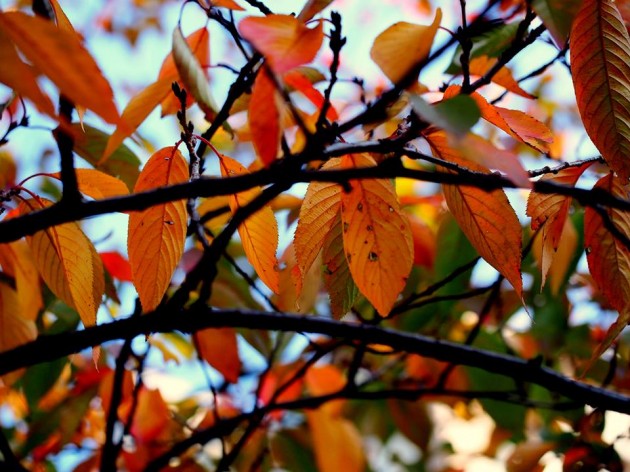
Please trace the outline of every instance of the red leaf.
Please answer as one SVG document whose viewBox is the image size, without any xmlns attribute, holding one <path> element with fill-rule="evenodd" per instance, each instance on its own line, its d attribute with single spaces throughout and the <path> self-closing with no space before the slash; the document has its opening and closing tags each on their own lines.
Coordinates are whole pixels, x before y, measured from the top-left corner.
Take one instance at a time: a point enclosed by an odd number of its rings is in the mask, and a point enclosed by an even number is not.
<svg viewBox="0 0 630 472">
<path fill-rule="evenodd" d="M 258 75 L 254 84 L 248 110 L 248 117 L 250 130 L 254 146 L 259 157 L 265 166 L 269 166 L 277 157 L 278 147 L 280 139 L 280 117 L 276 102 L 276 89 L 273 80 L 262 70 Z"/>
<path fill-rule="evenodd" d="M 99 253 L 105 267 L 110 275 L 121 281 L 133 282 L 131 267 L 128 261 L 119 252 L 113 251 L 111 252 L 105 252 Z"/>
<path fill-rule="evenodd" d="M 236 331 L 231 328 L 227 328 L 215 329 L 211 328 L 199 331 L 193 334 L 194 342 L 200 357 L 223 375 L 226 381 L 233 383 L 237 383 L 241 369 L 241 363 L 237 343 Z"/>
</svg>

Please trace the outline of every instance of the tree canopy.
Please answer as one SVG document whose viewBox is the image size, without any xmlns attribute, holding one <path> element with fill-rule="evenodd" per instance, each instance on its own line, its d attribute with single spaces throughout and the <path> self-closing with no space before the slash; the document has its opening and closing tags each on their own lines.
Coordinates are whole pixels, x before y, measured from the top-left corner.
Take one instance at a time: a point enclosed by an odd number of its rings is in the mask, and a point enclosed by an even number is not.
<svg viewBox="0 0 630 472">
<path fill-rule="evenodd" d="M 266 471 L 463 470 L 473 456 L 514 472 L 540 470 L 553 463 L 571 471 L 622 470 L 630 457 L 622 451 L 630 436 L 630 343 L 625 330 L 630 312 L 630 7 L 614 0 L 428 0 L 391 2 L 226 0 L 103 2 L 93 11 L 62 0 L 7 1 L 0 10 L 0 450 L 3 470 L 150 471 Z"/>
</svg>

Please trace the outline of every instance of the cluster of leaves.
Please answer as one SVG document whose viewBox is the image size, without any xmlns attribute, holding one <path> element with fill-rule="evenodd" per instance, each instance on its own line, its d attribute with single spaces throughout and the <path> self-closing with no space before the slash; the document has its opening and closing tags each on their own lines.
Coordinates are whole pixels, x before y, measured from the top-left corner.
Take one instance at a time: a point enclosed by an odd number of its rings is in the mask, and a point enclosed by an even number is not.
<svg viewBox="0 0 630 472">
<path fill-rule="evenodd" d="M 341 14 L 327 10 L 332 0 L 309 0 L 297 15 L 274 14 L 263 2 L 223 0 L 190 2 L 187 6 L 208 23 L 185 37 L 179 21 L 156 80 L 133 96 L 119 115 L 112 89 L 56 0 L 34 0 L 31 10 L 0 11 L 0 80 L 12 93 L 2 108 L 5 145 L 14 133 L 29 133 L 31 105 L 58 126 L 51 135 L 58 146 L 59 172 L 39 172 L 16 183 L 16 167 L 10 152 L 0 154 L 3 220 L 0 224 L 0 398 L 7 413 L 0 444 L 6 466 L 46 470 L 72 444 L 91 453 L 75 470 L 226 470 L 232 466 L 239 470 L 364 470 L 369 464 L 361 442 L 370 433 L 384 442 L 399 431 L 422 451 L 413 471 L 446 453 L 435 448 L 434 404 L 445 404 L 464 417 L 481 407 L 497 424 L 487 455 L 506 439 L 518 443 L 509 461 L 510 471 L 534 470 L 547 451 L 563 454 L 565 467 L 621 469 L 620 457 L 602 438 L 605 409 L 630 413 L 628 389 L 630 351 L 619 335 L 630 319 L 630 200 L 630 64 L 629 11 L 609 0 L 494 0 L 473 15 L 461 0 L 461 23 L 454 32 L 447 29 L 439 6 L 425 25 L 399 21 L 378 34 L 369 54 L 389 83 L 373 90 L 359 77 L 343 77 L 344 47 L 362 38 L 343 35 Z M 581 124 L 600 154 L 580 161 L 560 141 L 553 115 L 561 105 L 546 97 L 545 80 L 554 72 L 572 77 Z M 155 357 L 178 364 L 199 362 L 212 368 L 204 393 L 168 403 L 160 390 L 145 385 L 145 366 Z M 179 130 L 143 163 L 125 143 L 159 105 L 163 116 L 175 115 Z M 79 223 L 83 218 L 116 212 L 128 214 L 127 253 L 100 251 Z M 223 66 L 236 74 L 221 106 L 215 98 L 209 23 L 223 29 L 240 57 Z M 587 295 L 602 310 L 616 310 L 618 319 L 608 328 L 573 322 L 571 297 Z M 418 82 L 423 71 L 454 49 L 442 86 Z M 119 296 L 132 285 L 139 299 L 133 316 L 115 320 Z M 482 259 L 497 271 L 493 282 L 483 286 L 472 273 Z M 527 190 L 526 214 L 520 220 L 507 188 Z M 538 45 L 555 50 L 553 59 L 542 65 L 526 53 Z M 509 64 L 520 53 L 531 72 L 516 80 Z M 341 81 L 351 82 L 359 92 L 356 97 L 336 93 Z M 294 237 L 278 258 L 280 238 L 295 223 Z M 61 192 L 48 183 L 48 197 L 33 184 L 44 179 L 61 182 Z M 518 332 L 511 322 L 526 312 L 533 322 Z M 94 116 L 111 125 L 111 133 L 86 123 Z M 232 157 L 221 151 L 220 136 L 230 136 Z M 193 104 L 202 112 L 197 121 L 188 119 Z M 304 195 L 291 191 L 299 183 L 309 183 Z M 217 440 L 219 449 L 191 447 Z M 525 83 L 543 77 L 531 94 Z M 53 106 L 52 85 L 59 93 L 59 107 Z M 74 355 L 89 347 L 93 358 Z M 538 442 L 524 435 L 536 427 Z M 110 314 L 97 327 L 97 312 Z M 576 185 L 580 182 L 597 181 L 591 188 Z M 585 252 L 588 274 L 579 262 Z"/>
</svg>

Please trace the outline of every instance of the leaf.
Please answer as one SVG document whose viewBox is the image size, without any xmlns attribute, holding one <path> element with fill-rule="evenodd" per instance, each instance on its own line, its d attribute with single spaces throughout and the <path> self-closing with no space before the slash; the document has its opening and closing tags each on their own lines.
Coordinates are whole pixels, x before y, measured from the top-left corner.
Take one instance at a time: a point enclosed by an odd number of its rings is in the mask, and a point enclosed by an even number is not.
<svg viewBox="0 0 630 472">
<path fill-rule="evenodd" d="M 312 396 L 321 396 L 331 394 L 340 391 L 346 386 L 347 382 L 345 377 L 338 367 L 328 364 L 329 365 L 314 366 L 308 369 L 304 378 L 306 387 Z M 345 399 L 340 399 L 327 402 L 319 407 L 319 410 L 333 416 L 338 417 L 342 415 L 343 404 L 347 403 Z"/>
<path fill-rule="evenodd" d="M 313 309 L 321 284 L 321 265 L 313 264 L 308 272 L 303 275 L 300 271 L 295 256 L 294 244 L 289 244 L 283 254 L 280 260 L 281 269 L 279 272 L 279 292 L 277 296 L 274 296 L 273 301 L 279 311 L 301 313 L 307 313 Z"/>
<path fill-rule="evenodd" d="M 521 225 L 503 190 L 497 190 L 489 192 L 476 188 L 462 185 L 444 185 L 443 190 L 448 207 L 465 235 L 481 256 L 510 282 L 520 297 L 522 297 L 521 258 Z M 436 157 L 468 167 L 469 166 L 456 151 L 449 147 L 446 137 L 443 133 L 432 133 L 427 139 Z M 482 172 L 488 172 L 483 166 L 474 166 L 470 169 Z"/>
<path fill-rule="evenodd" d="M 297 17 L 300 21 L 305 22 L 310 20 L 331 4 L 335 0 L 307 0 Z"/>
<path fill-rule="evenodd" d="M 79 168 L 75 170 L 77 178 L 78 188 L 81 193 L 95 199 L 101 199 L 129 194 L 128 188 L 124 182 L 117 178 L 109 175 L 97 170 L 91 169 L 83 169 Z M 47 174 L 49 176 L 61 180 L 61 176 L 58 171 L 57 173 Z"/>
<path fill-rule="evenodd" d="M 548 275 L 551 281 L 551 292 L 554 296 L 558 294 L 566 279 L 570 268 L 578 249 L 578 234 L 570 218 L 565 217 L 558 246 L 555 250 L 550 243 L 550 238 L 545 238 L 545 233 L 543 232 L 541 237 L 538 237 L 534 246 L 534 252 L 542 274 L 541 290 L 544 286 Z"/>
<path fill-rule="evenodd" d="M 551 266 L 554 255 L 560 246 L 560 241 L 567 219 L 572 199 L 558 194 L 546 194 L 531 192 L 528 199 L 526 214 L 532 218 L 531 227 L 535 231 L 542 227 L 542 255 L 541 260 L 542 286 L 544 286 L 547 274 Z M 563 169 L 556 173 L 543 176 L 540 180 L 549 181 L 566 186 L 574 186 L 585 170 L 593 164 L 588 162 L 579 166 Z"/>
<path fill-rule="evenodd" d="M 327 471 L 362 472 L 365 467 L 365 460 L 361 436 L 355 425 L 344 418 L 332 416 L 321 409 L 313 411 L 307 411 L 306 415 L 313 439 L 313 447 L 319 471 Z"/>
<path fill-rule="evenodd" d="M 93 245 L 76 223 L 65 223 L 36 233 L 32 236 L 27 237 L 27 241 L 40 274 L 52 292 L 69 306 L 77 311 L 85 327 L 96 325 L 96 312 L 101 303 L 105 288 L 102 263 Z M 51 202 L 41 199 L 37 201 L 32 199 L 21 203 L 19 207 L 22 214 L 45 207 L 50 206 Z"/>
<path fill-rule="evenodd" d="M 56 117 L 54 107 L 49 97 L 42 93 L 36 79 L 36 75 L 31 67 L 24 63 L 20 58 L 14 46 L 6 35 L 2 28 L 0 31 L 0 62 L 3 66 L 0 69 L 0 82 L 12 89 L 18 94 L 32 101 L 37 107 L 39 111 L 53 117 Z"/>
<path fill-rule="evenodd" d="M 346 257 L 354 281 L 361 292 L 374 306 L 381 316 L 386 316 L 389 312 L 406 283 L 413 261 L 413 244 L 408 219 L 401 211 L 393 185 L 390 180 L 365 179 L 367 180 L 350 180 L 351 191 L 341 195 L 341 213 L 343 229 L 343 238 Z M 350 155 L 342 157 L 342 165 L 349 168 L 364 167 L 374 165 L 374 160 L 363 155 Z"/>
<path fill-rule="evenodd" d="M 269 65 L 274 72 L 280 74 L 288 71 L 298 66 L 311 62 L 319 50 L 323 39 L 323 31 L 322 22 L 318 21 L 314 28 L 309 28 L 296 17 L 288 15 L 269 15 L 265 17 L 248 17 L 242 20 L 239 25 L 239 30 L 242 36 L 253 45 L 255 49 L 264 55 Z"/>
<path fill-rule="evenodd" d="M 551 35 L 556 45 L 560 48 L 564 47 L 570 32 L 571 26 L 581 4 L 583 0 L 533 0 L 531 6 L 543 23 Z"/>
<path fill-rule="evenodd" d="M 278 229 L 275 216 L 269 206 L 265 205 L 262 209 L 250 216 L 239 226 L 238 230 L 246 256 L 260 278 L 274 293 L 278 293 L 279 287 L 278 262 L 276 256 L 278 244 Z M 233 214 L 246 205 L 261 193 L 261 188 L 252 188 L 252 189 L 232 195 L 230 199 L 230 207 Z M 221 175 L 227 177 L 249 173 L 246 169 L 235 160 L 221 154 L 220 159 Z"/>
<path fill-rule="evenodd" d="M 623 242 L 618 240 L 609 229 L 606 222 L 596 210 L 588 206 L 585 210 L 584 230 L 585 232 L 584 241 L 588 264 L 590 272 L 596 284 L 608 303 L 619 312 L 619 316 L 615 323 L 609 328 L 602 343 L 594 353 L 586 370 L 613 342 L 630 321 L 630 251 Z M 628 186 L 621 179 L 609 174 L 599 180 L 594 187 L 601 189 L 616 197 L 626 200 L 630 194 Z M 609 221 L 608 225 L 612 225 L 625 235 L 630 234 L 630 215 L 625 212 L 608 207 L 602 210 L 606 214 Z"/>
<path fill-rule="evenodd" d="M 153 390 L 144 387 L 139 392 L 136 406 L 130 431 L 136 441 L 143 443 L 149 443 L 156 439 L 166 429 L 171 416 L 169 409 L 158 389 Z"/>
<path fill-rule="evenodd" d="M 248 109 L 248 120 L 254 146 L 257 154 L 265 166 L 269 166 L 277 157 L 278 147 L 280 140 L 280 116 L 276 102 L 276 90 L 274 82 L 263 70 L 258 74 L 253 87 L 252 94 Z"/>
<path fill-rule="evenodd" d="M 150 85 L 132 98 L 123 111 L 119 124 L 109 139 L 102 156 L 97 163 L 98 166 L 103 165 L 112 154 L 122 143 L 126 138 L 133 134 L 139 125 L 144 121 L 157 105 L 165 99 L 171 91 L 171 85 L 174 80 L 172 76 L 161 79 Z"/>
<path fill-rule="evenodd" d="M 81 157 L 99 170 L 122 180 L 126 185 L 128 189 L 132 191 L 139 174 L 140 160 L 126 145 L 122 144 L 111 154 L 107 160 L 101 164 L 98 163 L 108 142 L 110 136 L 103 132 L 89 125 L 75 123 L 70 126 L 74 134 L 74 151 Z"/>
<path fill-rule="evenodd" d="M 432 105 L 428 104 L 418 94 L 410 94 L 410 100 L 413 110 L 425 121 L 435 125 L 459 137 L 465 135 L 477 122 L 480 116 L 480 111 L 478 106 L 475 101 L 467 95 L 457 95 L 453 94 L 450 98 L 445 96 L 445 100 Z"/>
<path fill-rule="evenodd" d="M 188 45 L 182 34 L 179 26 L 176 26 L 173 31 L 173 57 L 181 80 L 185 88 L 193 97 L 205 115 L 206 121 L 213 121 L 216 116 L 218 107 L 215 102 L 210 93 L 207 74 L 202 68 L 193 52 Z"/>
<path fill-rule="evenodd" d="M 131 267 L 127 259 L 124 258 L 119 252 L 113 251 L 103 252 L 99 253 L 104 266 L 109 274 L 113 277 L 121 281 L 133 282 Z"/>
<path fill-rule="evenodd" d="M 20 312 L 23 318 L 34 321 L 36 320 L 40 309 L 43 307 L 43 302 L 38 271 L 27 243 L 23 240 L 19 240 L 8 244 L 0 244 L 0 264 L 4 273 L 10 277 L 15 278 L 15 288 L 20 304 Z"/>
<path fill-rule="evenodd" d="M 211 366 L 221 373 L 227 382 L 233 383 L 237 383 L 240 375 L 241 365 L 237 343 L 236 331 L 231 328 L 227 328 L 215 329 L 212 328 L 199 331 L 193 334 L 194 343 L 198 351 L 200 358 L 205 360 Z"/>
<path fill-rule="evenodd" d="M 50 0 L 50 4 L 54 12 L 56 23 L 59 28 L 72 33 L 77 34 L 74 28 L 63 10 L 59 4 L 57 0 Z"/>
<path fill-rule="evenodd" d="M 535 97 L 522 89 L 513 77 L 511 72 L 506 65 L 499 69 L 499 71 L 490 78 L 492 82 L 503 87 L 509 91 L 526 98 L 535 98 Z M 491 58 L 487 56 L 480 56 L 471 60 L 469 64 L 469 71 L 471 75 L 484 76 L 497 62 L 499 58 Z"/>
<path fill-rule="evenodd" d="M 211 0 L 212 6 L 217 7 L 227 8 L 228 9 L 238 11 L 243 11 L 244 9 L 233 0 Z"/>
<path fill-rule="evenodd" d="M 324 103 L 324 97 L 320 91 L 315 88 L 309 78 L 303 74 L 298 69 L 294 69 L 283 76 L 285 84 L 300 92 L 319 109 L 320 111 Z M 332 105 L 328 108 L 326 116 L 329 121 L 333 122 L 339 119 L 337 112 Z"/>
<path fill-rule="evenodd" d="M 183 254 L 187 225 L 186 204 L 182 200 L 154 206 L 142 212 L 130 212 L 128 235 L 128 247 L 129 261 L 132 269 L 134 285 L 138 293 L 144 312 L 153 311 L 159 304 L 169 285 L 173 273 Z M 153 154 L 146 164 L 139 177 L 134 189 L 136 193 L 184 182 L 189 178 L 188 165 L 181 153 L 174 147 L 165 147 Z"/>
<path fill-rule="evenodd" d="M 91 110 L 109 123 L 118 123 L 119 117 L 113 101 L 113 93 L 109 84 L 103 76 L 91 55 L 80 43 L 76 35 L 59 28 L 54 24 L 39 17 L 27 15 L 21 12 L 12 12 L 0 13 L 0 25 L 5 35 L 9 37 L 29 61 L 55 84 L 66 97 L 76 105 L 81 105 Z"/>
<path fill-rule="evenodd" d="M 441 8 L 437 8 L 433 24 L 426 26 L 404 22 L 399 22 L 392 25 L 376 37 L 370 52 L 370 56 L 392 83 L 406 87 L 410 85 L 416 81 L 422 61 L 428 57 L 437 31 L 440 25 L 442 14 Z M 405 83 L 401 83 L 404 79 Z"/>
<path fill-rule="evenodd" d="M 570 54 L 572 74 L 578 108 L 587 133 L 610 167 L 625 181 L 630 177 L 630 101 L 628 91 L 630 87 L 630 38 L 613 1 L 607 0 L 585 0 L 572 25 Z"/>
<path fill-rule="evenodd" d="M 0 331 L 0 353 L 9 350 L 33 340 L 37 337 L 37 329 L 33 320 L 28 319 L 22 316 L 21 305 L 19 298 L 18 293 L 10 287 L 5 282 L 0 282 L 0 325 L 2 328 Z"/>
<path fill-rule="evenodd" d="M 323 246 L 328 234 L 332 229 L 340 209 L 342 188 L 337 184 L 326 182 L 310 182 L 302 205 L 294 239 L 295 252 L 300 274 L 306 274 L 310 269 Z M 322 166 L 322 170 L 332 170 L 341 168 L 341 158 L 332 158 Z"/>
</svg>

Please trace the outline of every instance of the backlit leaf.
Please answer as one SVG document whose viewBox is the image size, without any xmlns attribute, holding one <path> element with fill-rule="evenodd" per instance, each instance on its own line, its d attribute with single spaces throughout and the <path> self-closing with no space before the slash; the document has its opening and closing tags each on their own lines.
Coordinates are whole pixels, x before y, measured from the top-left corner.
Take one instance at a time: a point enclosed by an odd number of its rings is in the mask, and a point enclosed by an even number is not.
<svg viewBox="0 0 630 472">
<path fill-rule="evenodd" d="M 370 56 L 392 83 L 397 84 L 405 79 L 403 86 L 411 85 L 418 79 L 416 70 L 422 61 L 429 55 L 435 35 L 440 25 L 442 14 L 441 9 L 437 8 L 433 24 L 426 26 L 404 22 L 398 22 L 388 28 L 376 37 L 370 52 Z"/>
<path fill-rule="evenodd" d="M 96 165 L 102 165 L 122 143 L 128 137 L 135 132 L 137 128 L 157 106 L 161 102 L 163 101 L 172 90 L 171 85 L 174 80 L 173 77 L 167 77 L 158 80 L 133 97 L 123 111 L 121 118 L 121 122 L 109 139 L 102 156 Z"/>
<path fill-rule="evenodd" d="M 159 304 L 169 285 L 173 273 L 183 254 L 187 224 L 187 216 L 185 202 L 181 200 L 154 206 L 142 212 L 130 212 L 128 235 L 128 247 L 129 261 L 132 268 L 134 284 L 145 312 L 154 310 Z M 181 153 L 175 147 L 167 147 L 158 151 L 149 159 L 141 173 L 134 189 L 135 193 L 184 182 L 189 178 L 188 165 Z"/>
<path fill-rule="evenodd" d="M 559 48 L 563 48 L 570 33 L 572 23 L 583 0 L 533 0 L 531 6 L 546 27 Z"/>
<path fill-rule="evenodd" d="M 35 321 L 39 312 L 43 305 L 39 274 L 32 255 L 27 243 L 23 240 L 19 240 L 11 243 L 0 244 L 0 265 L 5 274 L 15 279 L 15 289 L 17 293 L 20 304 L 20 314 L 26 319 Z"/>
<path fill-rule="evenodd" d="M 283 254 L 280 260 L 281 269 L 279 272 L 279 294 L 273 297 L 274 304 L 280 311 L 300 313 L 307 313 L 313 309 L 321 284 L 321 264 L 314 264 L 306 274 L 302 275 L 297 264 L 295 253 L 294 244 L 289 244 Z"/>
<path fill-rule="evenodd" d="M 521 260 L 521 225 L 503 190 L 488 192 L 477 188 L 460 185 L 444 185 L 443 190 L 448 207 L 462 230 L 481 257 L 496 269 L 512 284 L 518 295 L 522 297 Z M 447 137 L 442 133 L 434 133 L 426 138 L 436 156 L 480 172 L 488 172 L 485 168 L 467 161 L 448 145 Z"/>
<path fill-rule="evenodd" d="M 534 98 L 534 96 L 523 90 L 513 77 L 511 71 L 504 65 L 497 73 L 492 76 L 491 81 L 494 83 L 503 87 L 509 91 L 526 98 Z M 469 64 L 469 70 L 471 75 L 483 76 L 497 63 L 498 59 L 485 56 L 480 56 L 471 60 Z"/>
<path fill-rule="evenodd" d="M 313 447 L 319 471 L 330 471 L 359 472 L 364 470 L 365 466 L 364 452 L 360 434 L 355 425 L 344 418 L 333 416 L 320 409 L 313 411 L 307 411 L 306 416 L 311 432 L 313 443 Z"/>
<path fill-rule="evenodd" d="M 338 367 L 329 364 L 327 365 L 315 366 L 308 369 L 304 378 L 306 387 L 311 395 L 316 396 L 321 396 L 337 392 L 343 389 L 348 381 Z M 341 399 L 328 402 L 320 407 L 320 411 L 326 412 L 329 415 L 337 417 L 341 416 L 343 406 L 347 401 L 344 399 Z"/>
<path fill-rule="evenodd" d="M 32 236 L 27 237 L 27 241 L 40 274 L 52 292 L 69 306 L 73 308 L 79 313 L 81 320 L 86 327 L 96 324 L 96 313 L 104 294 L 105 286 L 102 263 L 100 258 L 91 242 L 76 223 L 65 223 L 36 233 Z M 30 200 L 20 203 L 20 209 L 23 214 L 48 206 L 52 203 L 41 199 L 40 201 Z"/>
<path fill-rule="evenodd" d="M 0 352 L 9 350 L 20 345 L 33 340 L 37 337 L 37 329 L 33 320 L 29 320 L 22 316 L 21 305 L 17 292 L 5 283 L 0 282 L 0 327 Z"/>
<path fill-rule="evenodd" d="M 223 375 L 226 381 L 233 383 L 238 382 L 241 367 L 241 363 L 238 350 L 236 333 L 234 329 L 228 328 L 214 329 L 210 328 L 199 331 L 193 334 L 194 342 L 200 357 Z"/>
<path fill-rule="evenodd" d="M 130 194 L 125 183 L 117 178 L 94 169 L 80 169 L 75 169 L 79 191 L 84 194 L 95 199 L 100 199 Z M 61 180 L 60 173 L 48 174 L 48 176 Z"/>
<path fill-rule="evenodd" d="M 545 284 L 548 276 L 550 280 L 551 293 L 557 295 L 567 277 L 569 268 L 573 260 L 578 249 L 578 234 L 570 218 L 565 218 L 557 250 L 553 248 L 549 238 L 545 238 L 544 232 L 537 238 L 533 249 L 538 263 L 541 269 L 542 276 L 541 289 Z"/>
<path fill-rule="evenodd" d="M 401 212 L 393 184 L 388 180 L 367 179 L 363 180 L 350 181 L 351 191 L 341 195 L 341 209 L 343 238 L 346 257 L 354 281 L 361 292 L 374 306 L 381 316 L 387 315 L 404 287 L 413 263 L 413 243 L 407 217 Z M 365 155 L 350 155 L 342 157 L 342 165 L 349 168 L 373 166 L 375 161 Z"/>
<path fill-rule="evenodd" d="M 131 267 L 127 259 L 126 259 L 119 253 L 115 251 L 110 251 L 108 252 L 104 252 L 98 253 L 102 261 L 109 274 L 113 277 L 121 281 L 133 282 Z"/>
<path fill-rule="evenodd" d="M 411 94 L 410 101 L 414 111 L 425 121 L 452 133 L 458 137 L 466 134 L 476 123 L 480 116 L 480 111 L 478 106 L 472 98 L 467 95 L 457 95 L 453 94 L 448 97 L 444 95 L 444 100 L 434 104 L 430 104 L 426 102 L 417 94 Z"/>
<path fill-rule="evenodd" d="M 250 216 L 239 226 L 238 230 L 246 256 L 260 278 L 274 293 L 278 293 L 279 287 L 278 262 L 276 256 L 278 244 L 278 229 L 275 216 L 269 206 L 265 205 L 262 209 Z M 233 214 L 262 193 L 260 188 L 254 188 L 249 190 L 232 195 L 230 199 L 230 206 Z M 233 159 L 226 156 L 220 156 L 221 175 L 227 177 L 248 173 L 247 169 Z"/>
<path fill-rule="evenodd" d="M 5 35 L 9 37 L 29 61 L 55 84 L 65 96 L 77 105 L 85 106 L 110 123 L 118 123 L 119 117 L 113 99 L 113 93 L 107 81 L 102 75 L 92 56 L 81 44 L 75 34 L 59 28 L 51 22 L 39 17 L 30 16 L 20 11 L 0 13 L 0 25 Z"/>
<path fill-rule="evenodd" d="M 131 428 L 131 433 L 138 442 L 147 443 L 156 439 L 166 428 L 171 416 L 171 414 L 159 390 L 151 390 L 145 387 L 140 390 Z"/>
<path fill-rule="evenodd" d="M 291 15 L 269 15 L 265 17 L 248 17 L 242 20 L 239 25 L 239 30 L 242 36 L 252 44 L 258 51 L 264 55 L 273 71 L 277 73 L 284 73 L 298 66 L 311 62 L 319 50 L 323 39 L 323 31 L 322 22 L 318 21 L 314 28 L 307 27 L 302 21 Z"/>
<path fill-rule="evenodd" d="M 210 0 L 211 4 L 215 7 L 219 7 L 226 8 L 232 10 L 240 11 L 245 10 L 233 0 Z"/>
<path fill-rule="evenodd" d="M 300 92 L 319 109 L 321 110 L 324 102 L 324 97 L 320 91 L 315 88 L 310 80 L 300 70 L 296 69 L 286 73 L 283 77 L 285 84 Z M 339 118 L 337 112 L 333 106 L 329 106 L 326 117 L 331 121 L 335 121 Z"/>
<path fill-rule="evenodd" d="M 207 74 L 202 68 L 193 52 L 188 45 L 181 32 L 179 26 L 176 26 L 173 32 L 173 57 L 181 80 L 186 90 L 190 93 L 204 113 L 206 121 L 213 121 L 216 116 L 218 107 L 215 102 L 210 93 Z"/>
<path fill-rule="evenodd" d="M 263 163 L 267 166 L 271 164 L 276 158 L 280 141 L 280 116 L 276 102 L 276 89 L 272 80 L 263 70 L 258 74 L 253 87 L 252 94 L 248 109 L 248 117 L 250 130 L 252 134 L 252 140 L 257 154 Z"/>
<path fill-rule="evenodd" d="M 630 38 L 614 3 L 610 0 L 585 0 L 574 21 L 571 33 L 571 46 L 570 50 L 572 74 L 578 108 L 587 133 L 610 167 L 625 181 L 630 177 L 630 100 L 628 90 L 630 90 Z"/>
<path fill-rule="evenodd" d="M 303 22 L 307 22 L 331 4 L 335 0 L 307 0 L 304 6 L 298 15 L 298 19 Z"/>
</svg>

